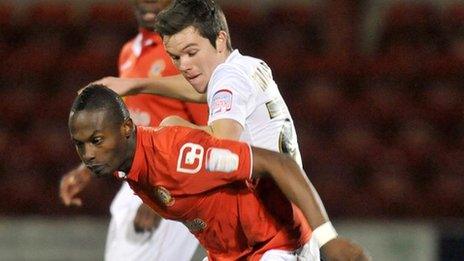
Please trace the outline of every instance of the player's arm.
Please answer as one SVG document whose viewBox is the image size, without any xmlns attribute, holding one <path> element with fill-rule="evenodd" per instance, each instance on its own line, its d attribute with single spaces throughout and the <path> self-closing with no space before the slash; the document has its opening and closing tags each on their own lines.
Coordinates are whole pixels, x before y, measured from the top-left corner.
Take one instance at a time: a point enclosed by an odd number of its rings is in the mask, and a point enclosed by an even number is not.
<svg viewBox="0 0 464 261">
<path fill-rule="evenodd" d="M 71 205 L 82 206 L 82 200 L 77 196 L 87 185 L 90 181 L 92 177 L 90 170 L 83 164 L 80 164 L 79 166 L 65 174 L 62 178 L 60 182 L 60 186 L 59 190 L 61 199 L 66 206 L 73 206 Z"/>
<path fill-rule="evenodd" d="M 202 126 L 196 125 L 178 116 L 169 116 L 164 119 L 160 124 L 160 126 L 182 126 L 196 129 L 200 129 L 204 131 L 217 138 L 229 139 L 234 140 L 239 140 L 240 136 L 243 132 L 243 128 L 241 124 L 234 120 L 230 119 L 222 119 L 214 121 L 210 125 L 206 126 Z"/>
<path fill-rule="evenodd" d="M 313 236 L 321 249 L 321 253 L 326 260 L 370 260 L 363 251 L 361 247 L 345 239 L 339 238 L 330 223 L 328 216 L 321 200 L 317 192 L 303 171 L 296 162 L 287 155 L 258 148 L 252 147 L 253 161 L 253 165 L 252 178 L 256 178 L 266 176 L 272 177 L 285 196 L 301 209 L 313 231 Z"/>
<path fill-rule="evenodd" d="M 139 78 L 128 78 L 106 77 L 92 83 L 93 84 L 102 84 L 113 90 L 122 96 L 138 94 L 142 93 L 149 94 L 153 94 L 191 102 L 206 103 L 206 94 L 198 93 L 180 73 L 179 75 L 163 77 Z"/>
</svg>

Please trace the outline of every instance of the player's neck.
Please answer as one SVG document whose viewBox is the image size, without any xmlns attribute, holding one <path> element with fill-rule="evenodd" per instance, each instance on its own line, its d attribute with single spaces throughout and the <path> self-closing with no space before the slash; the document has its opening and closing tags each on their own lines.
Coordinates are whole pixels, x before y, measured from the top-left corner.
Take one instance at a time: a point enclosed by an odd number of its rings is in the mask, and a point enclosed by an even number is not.
<svg viewBox="0 0 464 261">
<path fill-rule="evenodd" d="M 228 50 L 223 51 L 225 52 L 219 53 L 217 55 L 217 64 L 216 64 L 217 66 L 221 64 L 226 62 L 227 58 L 230 56 L 231 52 Z"/>
<path fill-rule="evenodd" d="M 137 129 L 135 128 L 133 133 L 132 134 L 129 138 L 128 143 L 126 159 L 123 163 L 119 169 L 121 171 L 128 174 L 131 169 L 133 161 L 134 161 L 135 153 L 136 149 L 137 137 L 136 133 Z"/>
</svg>

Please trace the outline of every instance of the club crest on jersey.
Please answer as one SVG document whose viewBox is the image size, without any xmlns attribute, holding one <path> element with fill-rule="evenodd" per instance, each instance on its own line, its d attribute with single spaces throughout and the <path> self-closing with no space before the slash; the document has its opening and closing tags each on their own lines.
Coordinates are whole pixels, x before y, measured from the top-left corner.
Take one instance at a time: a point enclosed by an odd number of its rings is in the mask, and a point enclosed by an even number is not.
<svg viewBox="0 0 464 261">
<path fill-rule="evenodd" d="M 156 60 L 151 66 L 149 70 L 149 76 L 152 77 L 161 76 L 166 66 L 165 61 L 160 59 L 161 60 Z"/>
<path fill-rule="evenodd" d="M 196 219 L 189 221 L 184 221 L 183 224 L 188 228 L 191 233 L 196 233 L 201 232 L 205 230 L 207 226 L 207 223 L 201 219 L 200 218 L 196 218 Z"/>
<path fill-rule="evenodd" d="M 154 195 L 156 200 L 161 204 L 168 207 L 173 205 L 175 203 L 175 199 L 172 197 L 170 192 L 165 188 L 161 186 L 156 186 L 154 189 Z"/>
<path fill-rule="evenodd" d="M 223 89 L 218 91 L 214 94 L 212 98 L 211 109 L 211 115 L 214 115 L 218 113 L 225 112 L 231 110 L 232 104 L 233 95 L 231 91 Z"/>
</svg>

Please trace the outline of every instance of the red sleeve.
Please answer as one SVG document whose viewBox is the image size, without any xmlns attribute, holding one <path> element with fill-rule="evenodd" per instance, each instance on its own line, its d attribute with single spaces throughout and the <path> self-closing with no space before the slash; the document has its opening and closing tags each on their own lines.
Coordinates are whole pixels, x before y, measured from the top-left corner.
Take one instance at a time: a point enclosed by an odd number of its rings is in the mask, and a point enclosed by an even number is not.
<svg viewBox="0 0 464 261">
<path fill-rule="evenodd" d="M 186 102 L 185 105 L 188 112 L 191 118 L 191 121 L 195 124 L 200 126 L 204 126 L 207 125 L 208 121 L 208 108 L 207 104 L 199 103 L 192 103 Z"/>
<path fill-rule="evenodd" d="M 248 144 L 236 141 L 215 138 L 203 131 L 178 126 L 176 127 L 168 127 L 162 130 L 157 138 L 159 140 L 164 140 L 160 155 L 168 166 L 168 170 L 171 181 L 170 187 L 176 186 L 180 193 L 195 194 L 203 192 L 237 181 L 243 181 L 251 178 L 252 162 L 251 148 Z"/>
</svg>

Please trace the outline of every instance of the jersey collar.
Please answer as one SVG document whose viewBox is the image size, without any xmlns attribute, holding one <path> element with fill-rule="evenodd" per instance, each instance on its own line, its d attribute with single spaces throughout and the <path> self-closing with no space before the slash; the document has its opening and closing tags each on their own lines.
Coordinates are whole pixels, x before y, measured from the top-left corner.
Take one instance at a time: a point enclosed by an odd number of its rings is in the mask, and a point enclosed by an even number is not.
<svg viewBox="0 0 464 261">
<path fill-rule="evenodd" d="M 224 63 L 228 63 L 235 58 L 239 56 L 241 56 L 241 55 L 238 49 L 234 49 L 236 50 L 233 50 L 227 58 Z"/>
<path fill-rule="evenodd" d="M 162 39 L 160 35 L 159 34 L 144 28 L 139 28 L 139 33 L 135 38 L 133 42 L 132 48 L 132 52 L 138 57 L 140 56 L 144 48 L 151 46 L 156 45 L 162 44 Z"/>
</svg>

